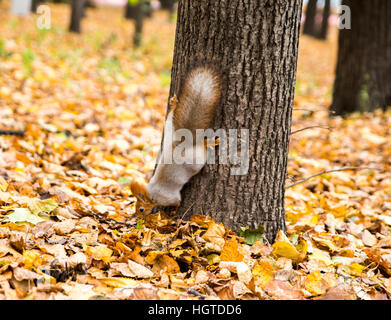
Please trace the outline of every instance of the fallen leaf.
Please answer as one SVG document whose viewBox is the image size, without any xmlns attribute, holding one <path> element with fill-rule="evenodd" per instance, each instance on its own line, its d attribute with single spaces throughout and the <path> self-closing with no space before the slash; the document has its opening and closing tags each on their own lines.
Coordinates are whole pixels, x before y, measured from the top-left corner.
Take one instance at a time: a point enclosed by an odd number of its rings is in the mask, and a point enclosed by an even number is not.
<svg viewBox="0 0 391 320">
<path fill-rule="evenodd" d="M 26 208 L 15 208 L 12 213 L 8 214 L 6 219 L 10 222 L 16 223 L 21 222 L 27 222 L 32 224 L 35 225 L 46 220 L 48 220 L 30 212 L 30 210 Z"/>
<path fill-rule="evenodd" d="M 128 266 L 130 270 L 136 277 L 141 278 L 150 278 L 154 276 L 154 274 L 152 271 L 145 267 L 131 260 L 128 260 Z"/>
<path fill-rule="evenodd" d="M 278 300 L 299 300 L 303 299 L 303 293 L 299 290 L 293 287 L 289 282 L 283 281 L 274 280 L 269 282 L 268 283 L 265 288 L 266 293 L 273 299 Z"/>
<path fill-rule="evenodd" d="M 304 283 L 305 289 L 309 291 L 312 294 L 316 296 L 317 295 L 322 295 L 326 293 L 326 291 L 329 287 L 326 281 L 324 280 L 320 271 L 315 271 L 313 272 L 307 276 L 307 278 Z"/>
<path fill-rule="evenodd" d="M 108 263 L 110 262 L 113 251 L 107 247 L 105 246 L 96 246 L 94 247 L 90 246 L 86 246 L 85 251 L 85 253 L 89 255 L 93 258 L 97 260 L 101 260 L 106 263 Z"/>
<path fill-rule="evenodd" d="M 263 260 L 261 260 L 257 262 L 252 271 L 254 277 L 255 285 L 264 288 L 270 281 L 274 280 L 274 274 L 273 276 L 274 269 L 272 265 L 269 261 Z"/>
<path fill-rule="evenodd" d="M 372 246 L 376 245 L 377 241 L 376 237 L 369 232 L 368 230 L 364 230 L 361 235 L 361 238 L 363 242 L 366 246 L 372 247 Z"/>
<path fill-rule="evenodd" d="M 221 260 L 224 261 L 233 261 L 238 262 L 242 261 L 244 257 L 239 251 L 239 244 L 236 238 L 231 238 L 230 240 L 226 241 L 222 251 L 220 255 Z"/>
</svg>

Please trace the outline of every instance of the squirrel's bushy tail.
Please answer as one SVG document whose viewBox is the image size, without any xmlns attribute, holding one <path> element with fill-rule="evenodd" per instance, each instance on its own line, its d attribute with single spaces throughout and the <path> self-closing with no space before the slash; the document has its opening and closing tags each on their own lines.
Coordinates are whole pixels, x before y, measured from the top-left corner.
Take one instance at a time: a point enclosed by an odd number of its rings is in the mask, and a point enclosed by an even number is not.
<svg viewBox="0 0 391 320">
<path fill-rule="evenodd" d="M 219 72 L 214 67 L 208 66 L 194 67 L 187 75 L 182 85 L 174 112 L 174 126 L 175 130 L 184 128 L 193 131 L 197 129 L 205 129 L 210 128 L 215 112 L 215 110 L 219 102 L 221 94 L 221 77 Z"/>
<path fill-rule="evenodd" d="M 221 78 L 219 73 L 214 67 L 206 66 L 192 68 L 187 74 L 183 82 L 178 98 L 175 96 L 170 99 L 171 110 L 167 117 L 164 128 L 164 138 L 160 155 L 154 174 L 149 182 L 147 189 L 148 196 L 151 201 L 156 204 L 166 206 L 178 206 L 181 200 L 181 190 L 184 185 L 203 168 L 206 162 L 204 140 L 198 142 L 196 129 L 207 129 L 211 127 L 216 108 L 219 102 L 221 94 Z M 190 159 L 184 151 L 186 159 L 185 164 L 181 161 L 177 162 L 175 157 L 172 152 L 178 141 L 173 141 L 173 130 L 187 129 L 191 131 L 193 135 L 192 156 L 196 156 Z M 173 159 L 173 161 L 165 163 L 164 159 Z"/>
</svg>

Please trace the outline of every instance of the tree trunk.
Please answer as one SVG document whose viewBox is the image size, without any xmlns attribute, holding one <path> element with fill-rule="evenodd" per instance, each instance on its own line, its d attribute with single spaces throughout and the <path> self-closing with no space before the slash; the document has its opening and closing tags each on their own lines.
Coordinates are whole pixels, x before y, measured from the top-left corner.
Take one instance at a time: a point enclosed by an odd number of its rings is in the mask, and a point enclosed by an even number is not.
<svg viewBox="0 0 391 320">
<path fill-rule="evenodd" d="M 90 0 L 85 0 L 85 7 L 87 8 L 96 9 L 96 4 Z"/>
<path fill-rule="evenodd" d="M 172 11 L 175 4 L 176 0 L 160 0 L 161 6 L 162 9 L 169 10 L 170 12 Z"/>
<path fill-rule="evenodd" d="M 32 0 L 31 5 L 31 12 L 36 13 L 40 0 Z"/>
<path fill-rule="evenodd" d="M 391 2 L 387 0 L 344 0 L 343 4 L 349 6 L 351 10 L 351 29 L 340 30 L 338 59 L 334 87 L 333 101 L 331 109 L 337 116 L 353 112 L 361 112 L 372 111 L 378 108 L 384 109 L 391 104 Z"/>
<path fill-rule="evenodd" d="M 330 0 L 325 0 L 325 5 L 324 5 L 322 22 L 320 31 L 319 38 L 325 40 L 327 39 L 328 28 L 329 24 L 328 22 L 330 14 Z"/>
<path fill-rule="evenodd" d="M 216 114 L 213 128 L 234 129 L 249 129 L 249 166 L 248 173 L 244 175 L 232 175 L 230 169 L 235 166 L 225 164 L 207 165 L 182 189 L 182 201 L 176 215 L 188 217 L 193 214 L 206 214 L 235 230 L 242 226 L 253 228 L 263 225 L 268 239 L 272 242 L 278 230 L 285 230 L 284 193 L 289 138 L 291 125 L 291 116 L 298 52 L 299 29 L 302 1 L 298 0 L 207 0 L 200 1 L 180 0 L 179 5 L 170 96 L 178 94 L 181 79 L 189 66 L 202 61 L 212 62 L 221 69 L 224 76 L 221 104 Z"/>
<path fill-rule="evenodd" d="M 148 18 L 152 17 L 152 10 L 151 3 L 148 1 L 144 3 L 144 18 Z"/>
<path fill-rule="evenodd" d="M 71 5 L 71 19 L 70 24 L 69 31 L 77 33 L 81 33 L 81 22 L 84 12 L 84 1 L 86 0 L 72 0 Z"/>
<path fill-rule="evenodd" d="M 170 11 L 169 12 L 170 20 L 173 20 L 175 11 L 175 3 L 178 1 L 174 0 L 160 0 L 161 6 L 162 9 Z"/>
<path fill-rule="evenodd" d="M 304 34 L 316 37 L 316 30 L 315 21 L 317 10 L 317 0 L 309 0 L 307 4 L 305 16 L 305 18 L 303 30 L 303 34 Z"/>
<path fill-rule="evenodd" d="M 142 1 L 140 1 L 140 3 L 136 6 L 135 7 L 135 30 L 133 38 L 133 45 L 136 47 L 140 46 L 142 38 L 142 34 L 144 15 L 144 10 Z"/>
<path fill-rule="evenodd" d="M 131 20 L 136 20 L 138 16 L 139 12 L 139 10 L 136 5 L 133 6 L 128 3 L 130 2 L 128 2 L 125 8 L 125 18 Z M 144 18 L 153 16 L 152 15 L 152 10 L 150 2 L 148 2 L 142 1 L 143 15 Z"/>
<path fill-rule="evenodd" d="M 87 0 L 84 0 L 84 4 L 82 10 L 81 20 L 86 17 L 87 7 Z"/>
<path fill-rule="evenodd" d="M 135 19 L 137 14 L 137 6 L 132 6 L 128 1 L 125 8 L 125 18 L 128 19 Z"/>
</svg>

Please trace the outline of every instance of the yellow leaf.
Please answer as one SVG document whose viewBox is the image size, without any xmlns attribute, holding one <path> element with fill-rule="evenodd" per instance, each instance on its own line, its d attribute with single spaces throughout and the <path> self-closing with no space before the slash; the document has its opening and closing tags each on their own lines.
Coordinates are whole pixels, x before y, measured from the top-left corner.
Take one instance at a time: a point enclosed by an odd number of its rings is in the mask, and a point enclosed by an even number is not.
<svg viewBox="0 0 391 320">
<path fill-rule="evenodd" d="M 106 278 L 101 280 L 103 283 L 109 286 L 117 288 L 132 287 L 138 286 L 140 282 L 129 278 L 119 277 L 109 277 L 111 278 Z"/>
<path fill-rule="evenodd" d="M 217 254 L 211 254 L 207 256 L 208 263 L 211 265 L 214 264 L 219 263 L 221 260 L 220 256 Z"/>
<path fill-rule="evenodd" d="M 319 217 L 316 215 L 308 215 L 310 216 L 305 216 L 300 219 L 299 222 L 299 223 L 303 225 L 314 226 L 319 222 Z"/>
<path fill-rule="evenodd" d="M 15 208 L 12 213 L 8 214 L 7 218 L 9 222 L 20 223 L 27 222 L 32 224 L 35 225 L 46 220 L 48 218 L 43 218 L 30 212 L 29 209 L 25 208 Z"/>
<path fill-rule="evenodd" d="M 177 258 L 184 254 L 185 252 L 186 254 L 186 251 L 182 249 L 173 249 L 169 250 L 170 254 L 174 257 Z"/>
<path fill-rule="evenodd" d="M 337 218 L 345 217 L 347 214 L 347 210 L 346 205 L 340 205 L 342 206 L 335 207 L 330 210 L 332 210 L 331 213 Z"/>
<path fill-rule="evenodd" d="M 308 275 L 307 279 L 305 280 L 304 285 L 305 289 L 307 290 L 314 295 L 320 295 L 325 294 L 328 287 L 328 285 L 326 281 L 322 279 L 322 275 L 319 270 L 316 270 Z"/>
<path fill-rule="evenodd" d="M 156 259 L 164 254 L 164 252 L 158 251 L 150 251 L 145 259 L 146 263 L 151 264 L 149 265 L 153 265 L 154 264 Z"/>
<path fill-rule="evenodd" d="M 273 254 L 277 256 L 282 257 L 288 258 L 297 261 L 300 255 L 296 248 L 289 242 L 283 241 L 278 241 L 273 244 Z"/>
<path fill-rule="evenodd" d="M 296 249 L 299 253 L 298 261 L 302 261 L 306 258 L 307 252 L 307 242 L 305 240 L 301 240 L 297 246 L 296 245 Z"/>
<path fill-rule="evenodd" d="M 93 259 L 100 260 L 104 261 L 105 263 L 109 263 L 112 255 L 113 251 L 105 246 L 96 246 L 94 247 L 88 246 L 85 248 L 85 252 L 93 258 Z"/>
<path fill-rule="evenodd" d="M 0 176 L 0 191 L 5 192 L 6 192 L 8 188 L 8 184 L 5 179 Z"/>
<path fill-rule="evenodd" d="M 360 277 L 361 276 L 363 271 L 365 268 L 366 267 L 356 263 L 354 264 L 348 265 L 348 266 L 350 270 L 350 274 L 356 276 Z"/>
<path fill-rule="evenodd" d="M 29 210 L 35 215 L 40 215 L 38 214 L 44 213 L 49 214 L 58 207 L 58 206 L 57 202 L 53 199 L 40 200 L 38 199 L 34 199 L 31 201 L 29 201 L 28 206 Z"/>
<path fill-rule="evenodd" d="M 316 249 L 315 248 L 312 254 L 308 255 L 309 260 L 316 260 L 324 262 L 326 265 L 330 265 L 334 263 L 332 261 L 329 256 L 330 255 L 328 255 L 324 253 L 320 250 Z"/>
<path fill-rule="evenodd" d="M 271 263 L 265 260 L 262 260 L 257 262 L 252 271 L 252 273 L 254 277 L 255 285 L 264 288 L 270 281 L 274 280 L 274 274 L 273 276 L 274 269 Z"/>
<path fill-rule="evenodd" d="M 42 260 L 41 258 L 42 252 L 41 252 L 37 250 L 27 250 L 23 251 L 23 259 L 24 267 L 27 269 L 37 268 L 42 264 Z"/>
<path fill-rule="evenodd" d="M 321 246 L 327 247 L 331 253 L 338 252 L 340 252 L 341 249 L 335 245 L 333 241 L 326 239 L 318 237 L 312 237 L 312 238 L 315 242 Z"/>
</svg>

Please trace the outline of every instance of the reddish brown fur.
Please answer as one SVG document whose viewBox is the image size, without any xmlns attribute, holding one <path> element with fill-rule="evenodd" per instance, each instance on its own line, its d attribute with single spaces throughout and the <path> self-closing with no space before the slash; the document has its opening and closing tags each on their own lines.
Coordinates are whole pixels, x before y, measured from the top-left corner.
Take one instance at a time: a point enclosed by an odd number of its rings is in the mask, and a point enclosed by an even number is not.
<svg viewBox="0 0 391 320">
<path fill-rule="evenodd" d="M 149 214 L 152 210 L 154 206 L 152 202 L 149 198 L 146 189 L 147 184 L 145 180 L 140 179 L 136 179 L 131 182 L 131 183 L 130 187 L 133 195 L 135 196 L 137 200 L 136 205 L 136 215 L 139 216 L 143 216 Z"/>
<path fill-rule="evenodd" d="M 201 66 L 193 69 L 188 73 L 181 88 L 178 100 L 174 102 L 175 107 L 173 111 L 174 113 L 174 126 L 175 130 L 181 129 L 183 128 L 191 130 L 194 134 L 196 129 L 206 129 L 211 127 L 214 116 L 216 107 L 219 102 L 221 94 L 221 78 L 219 73 L 215 68 L 208 66 Z M 194 85 L 196 77 L 201 74 L 206 74 L 212 80 L 211 83 L 204 83 L 201 90 L 195 90 Z M 204 95 L 208 92 L 208 96 Z"/>
</svg>

